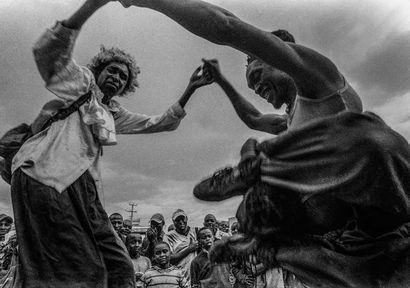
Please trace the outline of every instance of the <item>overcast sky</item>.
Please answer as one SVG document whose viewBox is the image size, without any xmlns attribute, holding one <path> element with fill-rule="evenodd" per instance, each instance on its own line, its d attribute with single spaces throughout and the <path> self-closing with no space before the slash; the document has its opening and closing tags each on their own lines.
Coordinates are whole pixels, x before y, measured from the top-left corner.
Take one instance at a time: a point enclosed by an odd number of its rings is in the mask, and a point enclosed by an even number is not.
<svg viewBox="0 0 410 288">
<path fill-rule="evenodd" d="M 410 1 L 406 0 L 303 0 L 212 0 L 211 2 L 229 10 L 242 19 L 264 30 L 288 29 L 295 37 L 297 42 L 315 49 L 332 59 L 362 98 L 366 109 L 378 113 L 393 127 L 410 140 Z M 187 115 L 176 131 L 157 134 L 118 136 L 119 145 L 104 148 L 103 165 L 104 192 L 101 197 L 108 213 L 119 212 L 128 217 L 129 202 L 137 203 L 138 213 L 145 225 L 151 214 L 158 212 L 163 213 L 168 225 L 173 211 L 180 207 L 186 211 L 192 226 L 201 226 L 205 214 L 212 213 L 221 219 L 234 215 L 240 198 L 218 203 L 206 203 L 193 199 L 192 188 L 199 180 L 223 166 L 236 163 L 241 145 L 248 137 L 266 138 L 272 136 L 248 129 L 237 117 L 228 99 L 215 84 L 197 91 L 186 107 Z M 236 88 L 263 112 L 274 112 L 272 108 L 247 88 L 245 78 L 245 55 L 228 47 L 214 45 L 188 32 L 161 14 L 147 9 L 131 8 L 126 10 L 118 3 L 110 3 L 94 15 L 84 26 L 77 41 L 74 56 L 78 63 L 85 65 L 98 52 L 100 45 L 121 47 L 134 55 L 142 72 L 139 79 L 140 87 L 134 95 L 119 100 L 129 110 L 146 114 L 160 114 L 178 99 L 185 88 L 191 74 L 200 63 L 201 58 L 219 58 L 223 72 Z M 31 46 L 46 28 L 67 17 L 83 3 L 79 0 L 0 0 L 0 94 L 0 134 L 22 122 L 31 122 L 43 104 L 54 96 L 44 88 L 44 84 L 38 74 L 32 57 Z M 0 213 L 12 214 L 9 185 L 0 182 Z"/>
</svg>

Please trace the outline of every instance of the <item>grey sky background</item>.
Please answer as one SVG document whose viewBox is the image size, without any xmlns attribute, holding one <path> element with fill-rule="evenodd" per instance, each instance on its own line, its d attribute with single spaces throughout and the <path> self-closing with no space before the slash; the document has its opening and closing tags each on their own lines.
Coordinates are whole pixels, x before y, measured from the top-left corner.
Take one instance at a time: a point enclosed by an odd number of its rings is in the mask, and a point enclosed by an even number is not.
<svg viewBox="0 0 410 288">
<path fill-rule="evenodd" d="M 200 179 L 227 165 L 236 163 L 241 145 L 248 137 L 267 138 L 272 136 L 248 129 L 237 117 L 229 101 L 218 86 L 214 84 L 197 91 L 186 107 L 187 114 L 177 131 L 155 134 L 118 136 L 119 145 L 104 148 L 103 165 L 104 192 L 101 197 L 108 213 L 119 212 L 128 217 L 129 202 L 137 203 L 138 215 L 145 223 L 152 213 L 163 212 L 168 225 L 173 211 L 180 207 L 186 211 L 192 226 L 200 226 L 206 213 L 213 213 L 220 219 L 234 215 L 240 198 L 218 203 L 206 203 L 193 199 L 192 188 Z M 377 0 L 298 0 L 210 0 L 215 4 L 229 10 L 245 21 L 265 30 L 288 29 L 299 43 L 317 50 L 332 59 L 362 98 L 366 109 L 378 113 L 395 129 L 410 139 L 410 0 L 381 1 Z M 223 72 L 236 88 L 263 112 L 273 112 L 273 108 L 247 88 L 245 78 L 246 55 L 227 47 L 214 45 L 190 33 L 163 15 L 151 10 L 134 8 L 125 9 L 118 3 L 110 3 L 94 15 L 84 26 L 77 41 L 74 56 L 78 63 L 85 65 L 98 52 L 100 45 L 121 47 L 134 55 L 141 70 L 140 87 L 135 94 L 119 101 L 129 110 L 147 114 L 160 114 L 176 101 L 184 90 L 194 69 L 200 65 L 201 58 L 218 58 Z M 45 29 L 71 15 L 83 2 L 79 0 L 0 0 L 0 88 L 0 133 L 22 122 L 32 122 L 43 104 L 54 96 L 46 90 L 34 64 L 30 47 Z M 12 214 L 9 185 L 0 182 L 0 213 Z"/>
</svg>

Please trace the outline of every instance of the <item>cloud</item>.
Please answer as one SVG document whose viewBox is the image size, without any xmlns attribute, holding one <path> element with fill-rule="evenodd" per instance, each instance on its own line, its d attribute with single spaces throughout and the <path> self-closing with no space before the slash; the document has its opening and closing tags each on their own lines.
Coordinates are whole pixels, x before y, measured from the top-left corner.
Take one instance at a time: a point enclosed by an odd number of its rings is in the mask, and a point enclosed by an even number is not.
<svg viewBox="0 0 410 288">
<path fill-rule="evenodd" d="M 380 42 L 369 46 L 372 48 L 363 62 L 358 65 L 353 74 L 356 80 L 361 83 L 361 87 L 372 94 L 372 101 L 377 102 L 383 102 L 390 98 L 400 95 L 410 89 L 410 57 L 409 53 L 410 49 L 410 31 L 394 35 L 390 35 Z"/>
<path fill-rule="evenodd" d="M 144 218 L 161 211 L 168 220 L 176 208 L 186 209 L 192 225 L 201 225 L 204 214 L 215 213 L 219 218 L 233 216 L 240 199 L 236 198 L 220 203 L 205 203 L 192 198 L 192 187 L 202 178 L 213 173 L 217 169 L 237 162 L 241 145 L 249 137 L 265 138 L 271 135 L 250 130 L 240 121 L 228 99 L 216 84 L 197 91 L 187 105 L 187 116 L 176 131 L 144 135 L 118 136 L 119 145 L 104 148 L 102 176 L 105 190 L 101 197 L 109 213 L 128 210 L 130 201 L 138 203 L 138 215 Z M 210 0 L 229 10 L 244 20 L 262 29 L 269 30 L 284 28 L 292 32 L 299 43 L 313 48 L 332 59 L 351 83 L 355 86 L 369 108 L 384 116 L 389 124 L 409 137 L 408 103 L 409 77 L 408 44 L 410 26 L 408 1 L 354 0 L 281 0 L 277 1 L 265 0 L 252 1 L 242 0 Z M 119 3 L 110 3 L 91 18 L 82 29 L 73 54 L 79 64 L 86 64 L 103 43 L 107 46 L 119 46 L 134 55 L 141 69 L 140 80 L 141 86 L 135 94 L 119 101 L 129 110 L 151 115 L 162 113 L 182 95 L 192 71 L 199 65 L 202 57 L 219 59 L 222 71 L 237 89 L 262 112 L 273 112 L 272 108 L 247 88 L 245 81 L 245 54 L 230 48 L 216 45 L 193 35 L 168 18 L 148 9 L 131 8 L 125 11 Z M 33 61 L 31 47 L 41 33 L 58 19 L 64 19 L 82 4 L 83 0 L 67 1 L 41 0 L 1 0 L 0 5 L 0 41 L 2 45 L 0 79 L 0 133 L 22 122 L 30 122 L 37 114 L 41 106 L 53 96 L 46 90 Z M 0 184 L 0 209 L 10 210 L 9 185 Z"/>
<path fill-rule="evenodd" d="M 389 125 L 400 133 L 410 142 L 410 115 L 409 111 L 410 103 L 410 92 L 407 93 L 400 95 L 381 105 L 374 107 L 373 111 L 380 115 L 386 122 Z"/>
</svg>

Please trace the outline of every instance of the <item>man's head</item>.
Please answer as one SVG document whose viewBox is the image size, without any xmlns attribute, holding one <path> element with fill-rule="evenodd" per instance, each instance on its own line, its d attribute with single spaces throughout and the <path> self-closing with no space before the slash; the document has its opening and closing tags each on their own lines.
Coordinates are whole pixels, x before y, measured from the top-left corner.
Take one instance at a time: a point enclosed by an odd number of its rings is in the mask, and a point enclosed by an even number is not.
<svg viewBox="0 0 410 288">
<path fill-rule="evenodd" d="M 198 232 L 198 240 L 200 247 L 208 251 L 212 246 L 214 241 L 214 237 L 213 233 L 211 229 L 207 227 L 202 227 Z"/>
<path fill-rule="evenodd" d="M 9 216 L 5 214 L 0 214 L 0 236 L 3 236 L 9 232 L 10 232 L 11 226 L 13 222 L 13 219 Z"/>
<path fill-rule="evenodd" d="M 124 228 L 129 230 L 130 232 L 132 229 L 132 225 L 131 220 L 127 219 L 123 221 L 123 226 Z"/>
<path fill-rule="evenodd" d="M 181 209 L 177 209 L 172 215 L 172 219 L 175 227 L 176 232 L 182 234 L 186 234 L 186 232 L 188 228 L 187 222 L 188 218 L 185 212 Z"/>
<path fill-rule="evenodd" d="M 212 214 L 207 214 L 204 219 L 204 224 L 203 222 L 204 227 L 210 228 L 214 235 L 216 233 L 217 227 L 217 222 L 216 217 Z"/>
<path fill-rule="evenodd" d="M 123 218 L 121 214 L 117 213 L 114 213 L 109 216 L 109 219 L 111 223 L 114 228 L 115 231 L 119 232 L 120 230 L 123 226 Z"/>
<path fill-rule="evenodd" d="M 154 254 L 153 261 L 161 268 L 168 268 L 170 264 L 170 247 L 168 243 L 164 242 L 158 242 L 154 247 Z"/>
<path fill-rule="evenodd" d="M 261 97 L 274 106 L 275 109 L 280 109 L 285 103 L 289 107 L 293 102 L 296 96 L 296 87 L 292 78 L 284 72 L 268 64 L 253 56 L 248 56 L 248 63 L 246 71 L 246 76 L 248 87 Z M 272 32 L 273 35 L 285 42 L 295 43 L 294 37 L 286 30 L 277 30 Z"/>
<path fill-rule="evenodd" d="M 155 231 L 157 235 L 160 235 L 163 229 L 165 222 L 163 215 L 159 213 L 156 213 L 152 215 L 150 219 L 150 227 Z"/>
<path fill-rule="evenodd" d="M 219 224 L 219 229 L 224 232 L 227 233 L 229 232 L 229 222 L 227 221 L 220 221 Z"/>
<path fill-rule="evenodd" d="M 114 48 L 107 49 L 103 46 L 102 46 L 99 53 L 91 59 L 91 61 L 88 67 L 94 74 L 97 84 L 106 97 L 106 100 L 110 100 L 114 96 L 122 96 L 128 93 L 133 92 L 138 85 L 137 76 L 140 72 L 139 68 L 136 64 L 134 57 L 118 48 Z"/>
<path fill-rule="evenodd" d="M 135 258 L 139 255 L 143 240 L 141 235 L 137 233 L 131 233 L 127 235 L 125 243 L 127 249 L 131 257 L 131 258 Z"/>
</svg>

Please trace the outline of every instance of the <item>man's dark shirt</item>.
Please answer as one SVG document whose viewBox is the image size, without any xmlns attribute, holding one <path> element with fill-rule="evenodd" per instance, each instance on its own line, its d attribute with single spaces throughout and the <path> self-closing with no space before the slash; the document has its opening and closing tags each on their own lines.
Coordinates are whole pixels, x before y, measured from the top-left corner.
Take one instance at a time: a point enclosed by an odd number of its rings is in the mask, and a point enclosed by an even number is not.
<svg viewBox="0 0 410 288">
<path fill-rule="evenodd" d="M 211 276 L 212 271 L 211 267 L 211 263 L 208 256 L 208 252 L 206 250 L 202 250 L 193 260 L 192 259 L 190 272 L 191 274 L 191 283 L 192 287 L 196 287 L 194 285 L 198 285 L 197 287 L 200 287 L 200 280 L 206 279 L 207 278 Z"/>
</svg>

